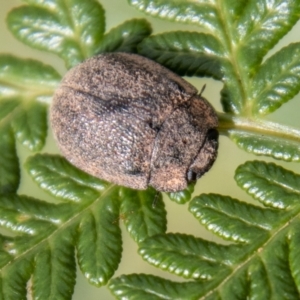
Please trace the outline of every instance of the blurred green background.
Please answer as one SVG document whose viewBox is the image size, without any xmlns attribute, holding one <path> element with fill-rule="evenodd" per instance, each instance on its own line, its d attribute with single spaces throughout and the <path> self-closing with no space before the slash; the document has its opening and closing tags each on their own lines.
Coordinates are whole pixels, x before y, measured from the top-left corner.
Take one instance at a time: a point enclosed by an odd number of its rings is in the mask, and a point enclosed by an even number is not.
<svg viewBox="0 0 300 300">
<path fill-rule="evenodd" d="M 218 158 L 211 171 L 198 181 L 194 195 L 205 193 L 218 193 L 231 196 L 238 199 L 258 204 L 237 187 L 233 178 L 236 167 L 248 160 L 257 159 L 271 161 L 275 160 L 254 156 L 240 150 L 227 138 L 221 136 Z M 51 65 L 63 75 L 66 71 L 62 60 L 55 55 L 33 49 L 16 40 L 7 29 L 5 21 L 8 11 L 14 7 L 23 4 L 18 0 L 0 0 L 0 53 L 10 53 L 25 58 L 33 58 Z M 106 26 L 107 30 L 127 20 L 134 18 L 146 18 L 152 25 L 154 33 L 178 30 L 200 30 L 195 26 L 189 26 L 160 20 L 144 15 L 128 5 L 127 0 L 102 0 L 101 2 L 106 12 Z M 164 199 L 168 213 L 168 232 L 181 232 L 224 243 L 223 241 L 207 232 L 187 210 L 187 205 L 178 205 L 172 202 L 165 196 Z M 123 234 L 123 257 L 119 268 L 115 275 L 134 273 L 149 273 L 174 280 L 182 280 L 175 276 L 157 269 L 144 262 L 137 254 L 137 245 L 132 241 L 122 225 Z M 106 287 L 96 288 L 88 284 L 83 275 L 78 270 L 77 282 L 73 299 L 78 300 L 114 299 Z M 300 128 L 299 114 L 300 98 L 298 94 L 294 99 L 269 116 L 268 119 Z M 219 93 L 222 87 L 222 83 L 206 78 L 186 78 L 199 89 L 206 83 L 206 89 L 203 95 L 210 101 L 217 111 L 221 111 L 220 98 Z M 26 173 L 22 170 L 22 181 L 19 191 L 20 193 L 34 196 L 38 198 L 51 201 L 50 197 L 36 187 Z M 285 38 L 267 55 L 273 53 L 286 44 L 300 40 L 300 24 L 299 22 Z M 50 132 L 43 152 L 58 153 L 57 148 Z M 275 162 L 300 174 L 300 164 Z M 19 144 L 18 151 L 22 162 L 32 153 Z"/>
</svg>

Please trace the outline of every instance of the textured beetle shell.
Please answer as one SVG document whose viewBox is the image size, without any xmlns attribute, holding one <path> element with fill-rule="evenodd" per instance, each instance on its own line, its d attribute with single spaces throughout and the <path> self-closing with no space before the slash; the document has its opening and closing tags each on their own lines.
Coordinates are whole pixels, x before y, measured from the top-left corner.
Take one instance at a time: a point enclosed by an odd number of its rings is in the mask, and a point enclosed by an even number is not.
<svg viewBox="0 0 300 300">
<path fill-rule="evenodd" d="M 171 192 L 183 190 L 189 182 L 198 178 L 210 168 L 216 157 L 218 144 L 216 130 L 218 123 L 217 117 L 213 109 L 205 99 L 197 95 L 197 90 L 191 85 L 180 77 L 155 62 L 137 55 L 122 53 L 111 53 L 93 57 L 80 64 L 69 71 L 63 79 L 60 86 L 55 93 L 51 107 L 50 119 L 54 134 L 63 155 L 74 165 L 92 175 L 117 184 L 137 189 L 146 189 L 149 184 L 158 190 Z"/>
</svg>

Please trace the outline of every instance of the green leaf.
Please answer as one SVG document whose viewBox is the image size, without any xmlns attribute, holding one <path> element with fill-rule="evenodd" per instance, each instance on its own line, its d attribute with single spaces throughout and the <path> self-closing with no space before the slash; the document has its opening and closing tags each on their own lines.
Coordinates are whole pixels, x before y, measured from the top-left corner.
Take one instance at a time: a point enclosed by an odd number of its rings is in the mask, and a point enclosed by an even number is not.
<svg viewBox="0 0 300 300">
<path fill-rule="evenodd" d="M 222 2 L 224 11 L 226 12 L 226 20 L 227 20 L 231 23 L 235 23 L 241 16 L 249 0 L 242 0 L 238 1 L 232 0 L 225 0 L 223 1 Z"/>
<path fill-rule="evenodd" d="M 20 103 L 20 101 L 16 99 L 6 99 L 2 98 L 1 100 L 0 98 L 0 122 L 13 111 Z M 3 88 L 0 87 L 0 92 L 3 92 Z M 2 124 L 5 123 L 5 119 L 4 122 L 2 121 Z"/>
<path fill-rule="evenodd" d="M 236 259 L 241 256 L 242 252 L 240 248 L 233 246 L 221 246 L 189 235 L 168 233 L 170 234 L 167 234 L 156 235 L 147 239 L 140 244 L 139 253 L 146 261 L 155 266 L 179 276 L 190 279 L 210 280 L 214 277 L 219 276 L 225 276 L 229 274 L 231 270 L 231 267 Z M 233 252 L 236 254 L 233 256 Z"/>
<path fill-rule="evenodd" d="M 7 193 L 16 192 L 18 188 L 20 181 L 20 176 L 19 163 L 15 145 L 14 137 L 12 129 L 8 126 L 2 127 L 0 125 L 0 153 L 1 151 L 0 160 L 0 194 Z"/>
<path fill-rule="evenodd" d="M 136 275 L 124 275 L 111 281 L 110 288 L 117 298 L 127 297 L 131 299 L 137 299 L 149 297 L 149 299 L 198 299 L 201 297 L 205 299 L 245 299 L 251 296 L 257 299 L 267 299 L 276 298 L 280 299 L 287 297 L 290 299 L 297 299 L 298 295 L 298 289 L 294 282 L 289 269 L 288 255 L 287 251 L 289 247 L 285 239 L 277 240 L 271 243 L 267 250 L 258 249 L 259 254 L 255 254 L 247 262 L 248 256 L 243 257 L 244 263 L 241 262 L 233 266 L 233 273 L 222 280 L 209 281 L 204 284 L 201 282 L 189 282 L 185 283 L 171 282 L 164 279 L 142 274 Z M 299 272 L 299 266 L 296 266 L 297 272 Z M 185 294 L 182 293 L 184 288 Z M 164 288 L 160 288 L 162 284 Z"/>
<path fill-rule="evenodd" d="M 125 22 L 122 24 L 112 29 L 107 33 L 106 33 L 103 38 L 100 46 L 95 53 L 113 52 L 120 52 L 137 53 L 137 45 L 146 37 L 151 34 L 152 30 L 150 24 L 146 20 L 142 19 L 134 19 Z"/>
<path fill-rule="evenodd" d="M 139 47 L 139 52 L 143 55 L 155 60 L 181 75 L 196 76 L 210 76 L 223 82 L 224 86 L 221 92 L 221 101 L 224 111 L 231 114 L 242 115 L 249 117 L 258 114 L 265 114 L 273 111 L 297 93 L 300 89 L 297 78 L 297 55 L 286 52 L 283 70 L 279 58 L 283 58 L 283 53 L 277 54 L 259 70 L 259 65 L 268 52 L 295 24 L 299 18 L 300 12 L 300 4 L 294 0 L 282 1 L 276 0 L 271 3 L 265 0 L 253 1 L 237 1 L 227 0 L 222 2 L 201 0 L 196 2 L 177 0 L 172 2 L 164 0 L 129 0 L 132 5 L 145 13 L 165 19 L 187 23 L 197 24 L 206 30 L 207 34 L 195 32 L 172 32 L 155 35 L 143 41 Z"/>
<path fill-rule="evenodd" d="M 135 210 L 134 214 L 128 213 L 128 219 L 125 223 L 130 233 L 137 241 L 157 233 L 166 232 L 166 223 L 164 205 L 160 196 L 154 208 L 152 206 L 156 193 L 153 189 L 146 191 L 138 191 L 122 188 L 121 193 L 123 198 L 120 212 L 119 188 L 114 188 L 108 184 L 83 172 L 78 170 L 61 157 L 53 155 L 42 155 L 38 154 L 28 159 L 26 163 L 26 167 L 33 178 L 40 186 L 44 190 L 59 199 L 67 202 L 57 208 L 55 223 L 63 223 L 73 219 L 73 223 L 78 225 L 78 230 L 76 244 L 79 266 L 89 282 L 98 286 L 105 284 L 115 272 L 121 257 L 121 232 L 117 222 L 120 215 L 127 214 L 127 210 Z M 50 208 L 43 208 L 50 213 Z M 51 221 L 55 218 L 51 215 Z"/>
<path fill-rule="evenodd" d="M 271 227 L 271 225 L 267 223 L 268 217 L 274 222 L 272 211 L 266 211 L 229 197 L 213 194 L 205 195 L 207 194 L 202 194 L 202 195 L 194 198 L 190 205 L 189 209 L 198 220 L 208 229 L 224 239 L 234 242 L 246 243 L 248 244 L 259 239 L 265 239 L 267 234 L 266 229 Z"/>
<path fill-rule="evenodd" d="M 56 155 L 44 155 L 38 154 L 26 160 L 26 168 L 36 183 L 45 191 L 56 197 L 57 203 L 50 203 L 29 197 L 12 194 L 0 194 L 0 225 L 2 230 L 14 233 L 13 237 L 0 234 L 0 275 L 5 297 L 11 293 L 10 288 L 17 284 L 21 295 L 10 299 L 24 299 L 24 291 L 30 278 L 31 280 L 33 297 L 44 299 L 70 299 L 74 289 L 76 274 L 75 253 L 77 253 L 78 263 L 86 278 L 92 283 L 99 286 L 106 283 L 113 275 L 120 261 L 122 249 L 121 231 L 118 225 L 114 221 L 119 217 L 119 188 L 107 184 L 77 169 L 62 158 Z M 24 261 L 28 261 L 23 270 L 18 270 Z"/>
<path fill-rule="evenodd" d="M 289 261 L 291 250 L 290 240 L 291 232 L 295 232 L 295 228 L 299 228 L 299 223 L 297 221 L 289 226 L 288 230 L 284 230 L 284 225 L 281 226 L 282 232 L 279 233 L 277 238 L 270 242 L 270 246 L 266 248 L 260 256 L 261 262 L 261 269 L 265 272 L 265 276 L 263 281 L 268 281 L 268 286 L 267 291 L 270 296 L 266 298 L 278 297 L 278 299 L 282 298 L 286 298 L 295 299 L 299 298 L 299 286 L 296 285 L 295 279 L 292 275 L 290 264 L 294 264 L 294 261 Z M 253 279 L 254 285 L 258 281 Z M 263 295 L 263 291 L 260 290 L 259 293 Z M 296 267 L 299 273 L 299 266 Z"/>
<path fill-rule="evenodd" d="M 235 178 L 239 186 L 245 190 L 252 196 L 267 206 L 281 209 L 285 209 L 298 204 L 300 200 L 300 176 L 294 173 L 272 163 L 268 163 L 257 161 L 252 162 L 247 162 L 239 167 L 236 171 Z"/>
<path fill-rule="evenodd" d="M 228 114 L 218 113 L 219 121 L 219 128 L 220 132 L 228 136 L 242 149 L 252 154 L 269 156 L 279 160 L 298 162 L 300 161 L 300 130 L 295 128 L 264 120 L 231 116 Z"/>
<path fill-rule="evenodd" d="M 262 61 L 263 58 L 267 53 L 294 25 L 299 20 L 300 6 L 299 1 L 291 0 L 283 1 L 279 0 L 275 0 L 271 2 L 264 0 L 260 0 L 258 1 L 248 1 L 242 15 L 236 25 L 236 40 L 240 45 L 237 55 L 240 63 L 244 63 L 243 67 L 246 71 L 253 68 Z"/>
<path fill-rule="evenodd" d="M 6 124 L 11 124 L 17 139 L 26 147 L 33 151 L 41 150 L 45 143 L 47 132 L 47 117 L 46 106 L 43 102 L 50 103 L 53 92 L 60 80 L 60 76 L 52 67 L 31 59 L 22 59 L 9 55 L 0 55 L 0 121 L 1 119 L 0 128 Z"/>
<path fill-rule="evenodd" d="M 98 286 L 104 285 L 112 277 L 118 266 L 121 259 L 122 245 L 121 231 L 119 225 L 113 221 L 119 216 L 119 207 L 120 203 L 117 189 L 112 192 L 114 193 L 105 194 L 98 205 L 90 209 L 81 220 L 78 230 L 77 249 L 78 262 L 82 272 L 91 284 Z"/>
<path fill-rule="evenodd" d="M 223 61 L 222 69 L 224 74 L 223 78 L 224 86 L 221 92 L 221 103 L 224 111 L 230 115 L 234 114 L 235 115 L 241 115 L 246 104 L 243 87 L 241 85 L 241 81 L 237 74 L 239 71 L 233 66 L 231 62 Z"/>
<path fill-rule="evenodd" d="M 229 136 L 240 148 L 250 153 L 257 155 L 261 155 L 270 156 L 276 159 L 287 161 L 300 162 L 300 145 L 298 141 L 293 141 L 288 139 L 283 136 L 282 137 L 277 135 L 273 136 L 263 135 L 258 135 L 254 133 L 245 132 L 241 131 L 232 131 Z"/>
<path fill-rule="evenodd" d="M 299 217 L 300 210 L 299 199 L 300 192 L 299 185 L 300 176 L 272 164 L 253 162 L 248 162 L 237 169 L 236 181 L 241 185 L 255 198 L 262 197 L 270 197 L 270 203 L 276 192 L 278 199 L 294 198 L 294 203 L 283 209 L 265 208 L 249 204 L 227 197 L 213 194 L 203 195 L 194 198 L 190 203 L 190 210 L 199 221 L 210 231 L 218 235 L 223 239 L 229 240 L 235 244 L 224 245 L 181 234 L 161 234 L 147 238 L 140 245 L 139 251 L 143 258 L 151 264 L 178 275 L 197 280 L 186 282 L 173 282 L 160 278 L 141 274 L 124 275 L 111 281 L 109 288 L 118 299 L 128 298 L 133 299 L 239 299 L 251 298 L 256 299 L 299 299 L 299 281 L 300 267 L 298 263 L 299 235 L 300 222 Z M 279 185 L 281 189 L 276 189 L 273 184 L 258 184 L 254 179 L 270 178 Z"/>
<path fill-rule="evenodd" d="M 160 233 L 164 233 L 166 230 L 166 226 L 167 222 L 166 217 L 166 213 L 161 193 L 158 192 L 151 188 L 145 191 L 138 191 L 127 188 L 121 188 L 120 193 L 120 198 L 122 199 L 120 213 L 121 213 L 120 218 L 124 220 L 125 225 L 132 238 L 139 243 L 148 237 Z"/>
<path fill-rule="evenodd" d="M 187 2 L 182 0 L 175 0 L 171 1 L 165 0 L 129 0 L 130 4 L 140 10 L 152 16 L 159 17 L 168 20 L 178 22 L 194 24 L 198 25 L 210 30 L 217 32 L 222 28 L 222 23 L 216 3 L 202 0 L 196 2 L 192 1 Z"/>
<path fill-rule="evenodd" d="M 294 43 L 282 49 L 276 53 L 265 62 L 262 65 L 253 80 L 252 89 L 252 98 L 255 102 L 253 104 L 254 114 L 264 115 L 274 111 L 280 107 L 284 103 L 293 98 L 300 90 L 300 43 Z"/>
<path fill-rule="evenodd" d="M 26 196 L 18 196 L 20 195 L 9 193 L 11 194 L 0 194 L 0 205 L 1 209 L 0 214 L 0 218 L 2 218 L 2 226 L 9 230 L 13 230 L 24 233 L 37 235 L 39 234 L 43 235 L 48 229 L 53 230 L 53 225 L 59 223 L 65 214 L 64 207 L 60 205 L 56 205 L 52 204 Z M 39 224 L 43 223 L 43 227 L 34 226 L 33 222 L 39 223 Z M 26 248 L 30 242 L 28 235 L 27 237 L 27 243 Z M 47 226 L 49 227 L 47 230 Z"/>
<path fill-rule="evenodd" d="M 59 156 L 37 155 L 27 161 L 26 168 L 36 183 L 54 198 L 55 204 L 15 194 L 19 181 L 19 171 L 14 136 L 31 150 L 41 150 L 46 134 L 46 118 L 44 102 L 49 102 L 60 77 L 52 68 L 31 60 L 23 60 L 8 55 L 0 57 L 0 150 L 8 151 L 0 159 L 0 299 L 24 299 L 29 286 L 34 299 L 70 299 L 75 285 L 75 252 L 82 272 L 89 282 L 97 286 L 104 284 L 113 276 L 121 257 L 121 235 L 118 221 L 123 220 L 127 229 L 140 248 L 140 253 L 147 262 L 192 281 L 186 282 L 174 282 L 157 277 L 144 275 L 125 275 L 111 281 L 110 288 L 118 299 L 298 299 L 300 290 L 299 240 L 299 190 L 300 176 L 273 164 L 254 162 L 244 164 L 237 169 L 236 180 L 239 185 L 268 208 L 254 206 L 229 197 L 212 194 L 202 195 L 190 201 L 190 211 L 207 229 L 227 241 L 227 246 L 182 234 L 166 233 L 166 214 L 160 194 L 150 189 L 146 191 L 134 191 L 113 186 L 80 171 Z M 13 9 L 7 20 L 10 29 L 20 40 L 33 47 L 59 54 L 69 67 L 100 51 L 137 51 L 156 60 L 182 75 L 211 76 L 223 82 L 221 101 L 232 122 L 220 123 L 220 131 L 228 135 L 247 151 L 290 161 L 299 161 L 299 130 L 260 120 L 256 117 L 272 112 L 299 92 L 298 75 L 298 44 L 291 45 L 279 51 L 261 65 L 265 55 L 296 22 L 300 15 L 299 0 L 278 1 L 252 0 L 197 1 L 131 0 L 132 4 L 150 15 L 200 26 L 207 33 L 189 32 L 174 32 L 161 34 L 142 41 L 151 31 L 147 22 L 140 20 L 127 21 L 104 35 L 104 12 L 96 0 L 24 0 L 28 5 Z M 170 194 L 171 199 L 179 203 L 187 202 L 191 196 L 191 190 Z"/>
<path fill-rule="evenodd" d="M 84 1 L 78 0 L 53 0 L 51 3 L 38 1 L 28 1 L 32 5 L 22 6 L 14 9 L 8 14 L 7 21 L 8 27 L 15 37 L 30 46 L 41 50 L 45 50 L 56 54 L 62 58 L 65 62 L 67 67 L 70 68 L 75 65 L 94 54 L 103 36 L 105 28 L 104 19 L 104 12 L 102 6 L 95 0 L 88 0 Z"/>
<path fill-rule="evenodd" d="M 182 76 L 211 76 L 221 81 L 222 75 L 219 58 L 225 55 L 223 46 L 220 43 L 214 36 L 202 33 L 177 31 L 178 32 L 173 32 L 160 34 L 146 38 L 139 46 L 139 53 L 152 59 L 172 70 Z"/>
<path fill-rule="evenodd" d="M 37 100 L 43 102 L 50 102 L 53 92 L 60 82 L 61 76 L 50 66 L 32 59 L 22 59 L 11 55 L 1 54 L 0 57 L 0 98 L 2 103 L 3 99 L 11 99 L 14 103 L 17 100 L 27 101 L 28 100 Z"/>
<path fill-rule="evenodd" d="M 201 292 L 201 288 L 205 288 L 204 285 L 197 283 L 191 282 L 183 283 L 175 282 L 158 277 L 150 275 L 142 274 L 133 274 L 131 275 L 124 275 L 114 279 L 110 281 L 109 288 L 117 300 L 118 299 L 128 299 L 132 300 L 145 299 L 149 300 L 170 299 L 168 300 L 177 299 L 198 299 L 198 296 Z"/>
<path fill-rule="evenodd" d="M 40 150 L 44 147 L 47 131 L 47 109 L 46 105 L 41 103 L 35 102 L 31 102 L 24 107 L 23 105 L 23 110 L 18 113 L 12 122 L 12 126 L 15 132 L 15 136 L 23 145 L 28 147 L 31 150 Z"/>
<path fill-rule="evenodd" d="M 32 178 L 42 189 L 63 202 L 56 204 L 44 202 L 40 200 L 13 194 L 0 195 L 0 220 L 1 228 L 19 234 L 13 238 L 0 235 L 0 266 L 2 274 L 15 269 L 18 264 L 25 259 L 29 260 L 31 264 L 26 266 L 25 274 L 19 275 L 21 281 L 20 288 L 25 286 L 30 277 L 32 281 L 32 292 L 34 297 L 46 299 L 70 299 L 73 292 L 75 281 L 75 271 L 74 254 L 76 250 L 80 268 L 89 282 L 97 286 L 103 285 L 112 277 L 120 262 L 122 249 L 121 231 L 117 221 L 120 215 L 126 214 L 127 210 L 136 209 L 136 213 L 129 216 L 126 225 L 132 236 L 139 241 L 157 233 L 166 232 L 166 214 L 161 195 L 152 189 L 145 191 L 138 191 L 122 188 L 120 193 L 119 188 L 112 186 L 77 169 L 60 156 L 54 155 L 37 154 L 27 160 L 25 166 Z M 15 272 L 11 278 L 0 277 L 9 286 L 16 284 Z M 124 197 L 120 203 L 119 193 Z M 157 202 L 153 205 L 156 195 L 158 195 Z M 119 211 L 121 203 L 123 209 Z"/>
<path fill-rule="evenodd" d="M 146 13 L 165 19 L 195 24 L 199 25 L 207 30 L 208 34 L 199 33 L 173 32 L 155 36 L 145 40 L 140 47 L 140 53 L 146 56 L 156 60 L 181 75 L 211 76 L 224 82 L 224 87 L 221 100 L 224 111 L 231 113 L 238 114 L 242 113 L 246 103 L 244 87 L 241 80 L 241 72 L 239 62 L 236 61 L 236 56 L 232 49 L 237 47 L 237 43 L 233 38 L 236 26 L 236 19 L 241 15 L 245 2 L 241 0 L 241 3 L 232 5 L 232 1 L 227 1 L 223 3 L 213 2 L 209 2 L 202 0 L 197 2 L 188 2 L 180 0 L 170 2 L 163 0 L 152 1 L 146 0 L 131 0 L 131 4 Z"/>
<path fill-rule="evenodd" d="M 76 274 L 76 266 L 74 248 L 74 237 L 68 232 L 54 238 L 44 246 L 42 248 L 37 254 L 34 261 L 35 265 L 34 271 L 32 277 L 32 293 L 34 299 L 71 299 L 74 289 Z"/>
<path fill-rule="evenodd" d="M 25 297 L 27 294 L 27 282 L 30 278 L 30 273 L 32 272 L 33 266 L 32 258 L 30 257 L 28 258 L 24 258 L 13 264 L 6 267 L 4 272 L 2 272 L 1 281 L 1 290 L 0 295 L 2 299 L 14 299 L 19 300 L 26 299 Z"/>
<path fill-rule="evenodd" d="M 194 183 L 190 183 L 186 189 L 182 191 L 176 192 L 167 193 L 170 199 L 175 202 L 179 204 L 184 204 L 190 200 L 193 192 L 194 192 L 194 189 L 196 182 L 192 182 Z"/>
<path fill-rule="evenodd" d="M 291 273 L 295 281 L 297 287 L 299 287 L 300 285 L 300 277 L 299 262 L 300 264 L 299 257 L 300 237 L 300 233 L 299 228 L 300 230 L 299 223 L 298 226 L 293 227 L 289 235 L 289 245 L 288 243 L 289 249 L 289 258 Z"/>
<path fill-rule="evenodd" d="M 77 169 L 63 158 L 57 155 L 46 155 L 38 154 L 28 159 L 25 166 L 29 173 L 41 188 L 57 198 L 61 200 L 77 203 L 84 201 L 88 202 L 93 201 L 99 197 L 99 192 L 105 189 L 108 185 L 104 182 Z"/>
</svg>

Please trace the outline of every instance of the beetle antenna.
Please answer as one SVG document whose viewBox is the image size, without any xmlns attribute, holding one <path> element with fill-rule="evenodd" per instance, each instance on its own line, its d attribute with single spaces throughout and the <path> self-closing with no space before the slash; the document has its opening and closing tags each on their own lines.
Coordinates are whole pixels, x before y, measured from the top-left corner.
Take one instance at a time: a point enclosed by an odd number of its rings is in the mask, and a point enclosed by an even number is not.
<svg viewBox="0 0 300 300">
<path fill-rule="evenodd" d="M 199 94 L 199 96 L 202 96 L 202 94 L 204 91 L 206 87 L 206 84 L 204 84 Z"/>
</svg>

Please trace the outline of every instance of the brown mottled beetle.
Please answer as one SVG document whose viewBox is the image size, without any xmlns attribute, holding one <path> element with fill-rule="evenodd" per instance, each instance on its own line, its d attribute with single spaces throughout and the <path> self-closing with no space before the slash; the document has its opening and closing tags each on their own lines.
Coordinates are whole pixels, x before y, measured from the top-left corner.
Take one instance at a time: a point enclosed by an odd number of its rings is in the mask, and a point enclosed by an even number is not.
<svg viewBox="0 0 300 300">
<path fill-rule="evenodd" d="M 111 53 L 93 57 L 75 67 L 68 72 L 54 95 L 50 118 L 53 130 L 62 153 L 72 164 L 92 175 L 117 184 L 137 189 L 146 189 L 149 184 L 159 191 L 173 192 L 185 189 L 188 183 L 195 180 L 209 170 L 216 158 L 218 145 L 218 133 L 216 129 L 218 122 L 217 116 L 210 104 L 198 94 L 194 87 L 177 75 L 153 61 L 137 55 L 122 53 Z"/>
</svg>

